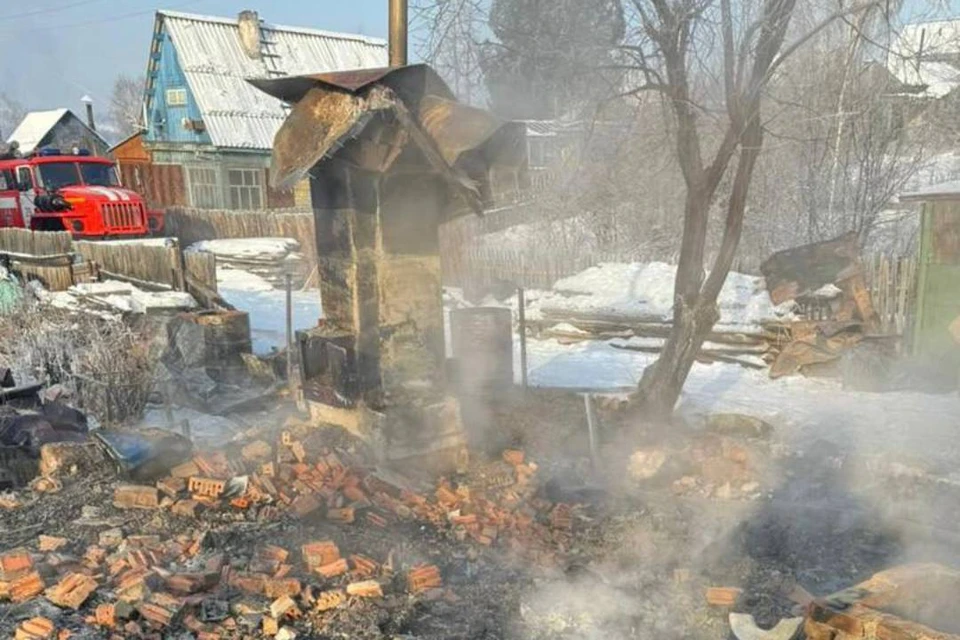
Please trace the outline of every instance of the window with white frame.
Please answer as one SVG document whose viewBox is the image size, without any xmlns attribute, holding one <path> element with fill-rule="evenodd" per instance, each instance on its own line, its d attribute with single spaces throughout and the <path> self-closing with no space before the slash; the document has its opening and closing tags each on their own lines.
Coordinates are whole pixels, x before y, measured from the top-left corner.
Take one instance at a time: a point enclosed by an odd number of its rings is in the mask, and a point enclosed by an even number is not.
<svg viewBox="0 0 960 640">
<path fill-rule="evenodd" d="M 172 88 L 166 90 L 166 100 L 167 106 L 185 106 L 187 103 L 187 93 L 186 88 Z"/>
<path fill-rule="evenodd" d="M 261 169 L 228 169 L 228 185 L 230 205 L 232 209 L 246 210 L 263 209 L 263 186 Z"/>
<path fill-rule="evenodd" d="M 213 167 L 188 167 L 187 172 L 192 206 L 199 208 L 205 208 L 209 209 L 221 207 L 221 196 L 222 192 L 217 169 Z"/>
</svg>

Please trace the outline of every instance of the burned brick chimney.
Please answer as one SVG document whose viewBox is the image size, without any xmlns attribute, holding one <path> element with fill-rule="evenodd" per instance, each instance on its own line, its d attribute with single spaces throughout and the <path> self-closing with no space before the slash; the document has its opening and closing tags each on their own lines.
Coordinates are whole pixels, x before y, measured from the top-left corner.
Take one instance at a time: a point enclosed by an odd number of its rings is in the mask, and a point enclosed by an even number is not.
<svg viewBox="0 0 960 640">
<path fill-rule="evenodd" d="M 513 174 L 524 164 L 523 130 L 483 111 L 459 104 L 437 74 L 424 64 L 387 70 L 377 69 L 249 81 L 275 97 L 295 105 L 275 139 L 271 177 L 279 189 L 310 176 L 324 317 L 322 325 L 298 335 L 303 371 L 303 395 L 316 424 L 338 424 L 371 441 L 387 463 L 447 472 L 463 464 L 466 447 L 458 403 L 447 389 L 439 241 L 439 226 L 448 219 L 480 211 L 494 176 Z"/>
</svg>

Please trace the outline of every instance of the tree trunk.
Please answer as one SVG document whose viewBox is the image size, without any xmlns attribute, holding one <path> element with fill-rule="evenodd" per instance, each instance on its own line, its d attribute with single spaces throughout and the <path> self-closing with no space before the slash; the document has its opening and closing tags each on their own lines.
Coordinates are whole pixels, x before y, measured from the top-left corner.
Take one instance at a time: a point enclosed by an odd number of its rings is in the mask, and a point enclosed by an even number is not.
<svg viewBox="0 0 960 640">
<path fill-rule="evenodd" d="M 678 300 L 673 329 L 657 361 L 645 370 L 639 386 L 638 392 L 634 399 L 635 404 L 641 408 L 646 416 L 655 419 L 666 419 L 670 417 L 678 400 L 685 381 L 702 346 L 719 317 L 715 302 L 700 300 L 691 308 L 681 303 Z"/>
</svg>

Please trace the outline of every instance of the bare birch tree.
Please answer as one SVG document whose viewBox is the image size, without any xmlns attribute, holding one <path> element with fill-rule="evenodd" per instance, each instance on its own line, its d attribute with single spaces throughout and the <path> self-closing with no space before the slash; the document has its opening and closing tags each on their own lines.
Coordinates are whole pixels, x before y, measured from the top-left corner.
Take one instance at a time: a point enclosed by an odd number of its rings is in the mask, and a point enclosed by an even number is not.
<svg viewBox="0 0 960 640">
<path fill-rule="evenodd" d="M 109 119 L 117 130 L 121 138 L 125 137 L 133 133 L 143 126 L 143 93 L 146 80 L 141 76 L 137 77 L 121 74 L 115 79 L 109 112 Z"/>
<path fill-rule="evenodd" d="M 734 261 L 743 231 L 748 195 L 764 140 L 763 104 L 766 90 L 782 63 L 819 32 L 838 19 L 884 4 L 876 1 L 858 5 L 841 4 L 835 12 L 808 31 L 795 35 L 789 28 L 798 0 L 766 0 L 734 2 L 725 0 L 630 0 L 635 19 L 634 42 L 624 45 L 644 83 L 635 90 L 660 92 L 670 104 L 674 118 L 676 153 L 686 188 L 680 256 L 676 279 L 673 326 L 661 356 L 644 373 L 634 402 L 654 418 L 671 414 L 697 354 L 719 318 L 717 300 Z M 705 252 L 711 213 L 721 208 L 723 219 L 722 239 L 709 273 L 705 272 Z M 707 138 L 702 122 L 705 114 L 717 119 L 719 136 L 715 142 Z M 717 205 L 723 195 L 726 203 Z"/>
</svg>

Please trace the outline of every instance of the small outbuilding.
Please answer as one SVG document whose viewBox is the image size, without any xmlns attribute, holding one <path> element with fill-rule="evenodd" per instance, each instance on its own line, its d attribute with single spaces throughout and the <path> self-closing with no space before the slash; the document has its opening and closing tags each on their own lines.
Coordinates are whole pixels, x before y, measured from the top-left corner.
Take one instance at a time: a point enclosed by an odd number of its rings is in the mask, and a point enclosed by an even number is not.
<svg viewBox="0 0 960 640">
<path fill-rule="evenodd" d="M 69 109 L 61 108 L 47 111 L 36 111 L 28 113 L 9 137 L 7 142 L 18 142 L 20 153 L 28 155 L 41 148 L 48 147 L 59 148 L 68 154 L 72 148 L 88 149 L 93 155 L 103 156 L 107 154 L 109 143 L 98 133 Z"/>
<path fill-rule="evenodd" d="M 901 196 L 901 202 L 922 202 L 917 296 L 913 337 L 913 352 L 940 359 L 960 356 L 960 180 L 930 186 Z"/>
</svg>

